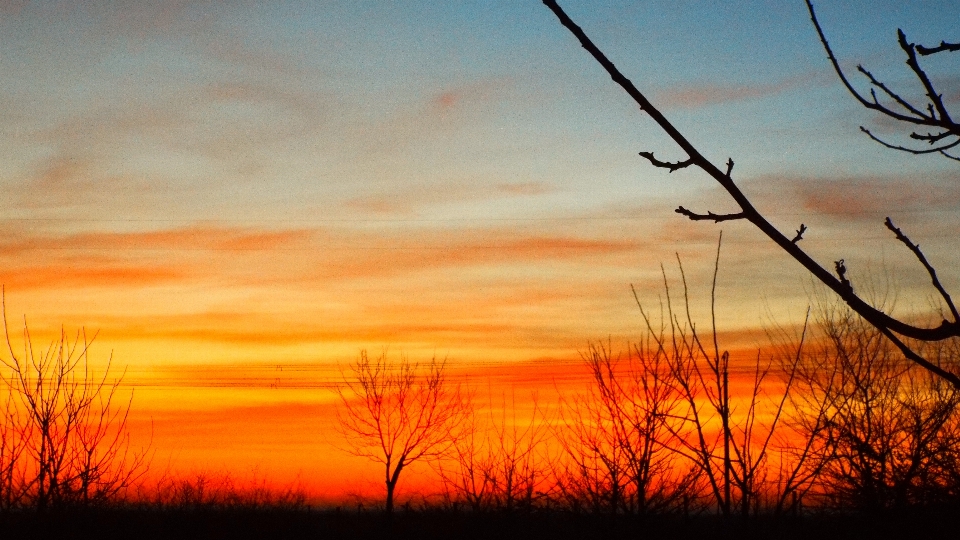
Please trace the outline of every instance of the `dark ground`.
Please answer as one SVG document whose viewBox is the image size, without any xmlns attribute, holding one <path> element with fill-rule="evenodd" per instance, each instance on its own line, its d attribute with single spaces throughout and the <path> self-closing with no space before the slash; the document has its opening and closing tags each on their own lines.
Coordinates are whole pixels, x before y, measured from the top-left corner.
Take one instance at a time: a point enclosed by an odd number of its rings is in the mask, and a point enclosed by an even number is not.
<svg viewBox="0 0 960 540">
<path fill-rule="evenodd" d="M 23 539 L 220 539 L 401 539 L 434 540 L 446 539 L 537 540 L 691 539 L 702 540 L 803 539 L 822 540 L 960 538 L 960 511 L 917 512 L 898 515 L 826 515 L 795 518 L 755 518 L 746 522 L 735 520 L 727 521 L 714 516 L 640 518 L 620 516 L 614 521 L 607 517 L 557 512 L 543 512 L 530 514 L 480 513 L 434 511 L 400 512 L 390 520 L 378 512 L 323 510 L 258 510 L 88 509 L 40 514 L 33 511 L 0 514 L 0 538 Z"/>
</svg>

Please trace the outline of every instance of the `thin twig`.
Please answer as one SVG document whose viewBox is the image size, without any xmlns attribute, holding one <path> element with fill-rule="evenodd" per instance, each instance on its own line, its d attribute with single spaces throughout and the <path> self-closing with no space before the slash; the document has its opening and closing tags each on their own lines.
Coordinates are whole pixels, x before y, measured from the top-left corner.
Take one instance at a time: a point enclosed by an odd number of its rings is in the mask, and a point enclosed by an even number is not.
<svg viewBox="0 0 960 540">
<path fill-rule="evenodd" d="M 745 219 L 747 218 L 743 212 L 728 214 L 717 214 L 708 211 L 708 214 L 697 214 L 681 206 L 674 211 L 677 213 L 686 216 L 691 220 L 697 221 L 702 220 L 710 220 L 716 222 Z"/>
<path fill-rule="evenodd" d="M 685 168 L 693 164 L 693 160 L 689 159 L 678 162 L 667 162 L 659 160 L 655 158 L 653 152 L 645 152 L 639 152 L 640 156 L 645 158 L 655 167 L 668 169 L 671 173 L 676 170 Z"/>
<path fill-rule="evenodd" d="M 946 51 L 955 52 L 960 50 L 960 43 L 948 43 L 942 40 L 940 45 L 935 47 L 930 48 L 920 45 L 916 45 L 916 49 L 917 53 L 924 56 Z"/>
</svg>

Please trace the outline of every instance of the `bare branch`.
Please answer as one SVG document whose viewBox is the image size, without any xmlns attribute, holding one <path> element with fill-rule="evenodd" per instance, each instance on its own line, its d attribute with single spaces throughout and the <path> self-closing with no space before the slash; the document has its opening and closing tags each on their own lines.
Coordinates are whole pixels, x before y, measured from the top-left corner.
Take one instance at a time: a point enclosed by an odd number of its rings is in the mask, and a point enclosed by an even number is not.
<svg viewBox="0 0 960 540">
<path fill-rule="evenodd" d="M 852 292 L 852 285 L 846 277 L 846 270 L 844 258 L 834 262 L 835 269 L 840 281 Z"/>
<path fill-rule="evenodd" d="M 960 388 L 960 378 L 955 374 L 945 370 L 939 366 L 927 360 L 914 351 L 888 329 L 884 328 L 877 328 L 880 332 L 896 345 L 899 350 L 910 360 L 945 380 L 957 388 Z"/>
<path fill-rule="evenodd" d="M 795 232 L 797 233 L 795 237 L 791 240 L 791 243 L 795 244 L 801 240 L 803 239 L 803 234 L 806 232 L 807 228 L 805 224 L 801 224 L 799 229 Z"/>
<path fill-rule="evenodd" d="M 708 211 L 708 214 L 697 214 L 681 206 L 674 211 L 677 213 L 686 216 L 691 220 L 697 221 L 702 220 L 708 220 L 716 222 L 735 220 L 746 219 L 746 215 L 742 212 L 730 214 L 717 214 Z"/>
<path fill-rule="evenodd" d="M 955 156 L 949 153 L 944 150 L 940 150 L 940 154 L 949 159 L 954 160 L 960 162 L 960 156 Z"/>
<path fill-rule="evenodd" d="M 689 159 L 679 162 L 667 162 L 661 161 L 655 158 L 652 152 L 641 152 L 638 154 L 646 159 L 655 167 L 668 169 L 671 173 L 676 170 L 685 168 L 693 164 L 693 160 Z"/>
<path fill-rule="evenodd" d="M 943 321 L 937 328 L 921 327 L 895 318 L 877 309 L 856 295 L 841 269 L 846 272 L 840 260 L 835 265 L 836 275 L 824 268 L 799 247 L 798 242 L 787 238 L 758 211 L 731 178 L 701 154 L 649 101 L 615 66 L 553 0 L 543 0 L 544 4 L 553 11 L 563 25 L 571 31 L 581 44 L 598 62 L 616 83 L 622 87 L 634 100 L 689 157 L 688 161 L 716 180 L 739 206 L 742 212 L 723 215 L 694 213 L 682 207 L 676 210 L 690 219 L 720 221 L 731 219 L 745 219 L 750 222 L 819 280 L 832 290 L 857 313 L 878 329 L 894 332 L 908 338 L 926 341 L 937 341 L 960 336 L 960 321 Z M 960 126 L 950 121 L 944 110 L 939 119 L 923 119 L 898 113 L 866 99 L 852 87 L 833 53 L 817 20 L 811 0 L 806 0 L 811 18 L 829 58 L 841 80 L 851 94 L 867 108 L 878 111 L 892 118 L 914 124 L 936 126 L 960 135 Z M 922 80 L 928 80 L 915 62 L 911 66 Z M 948 144 L 931 151 L 942 153 L 953 146 Z M 934 105 L 938 106 L 936 93 L 927 91 Z M 732 166 L 732 162 L 728 162 L 728 173 Z"/>
<path fill-rule="evenodd" d="M 861 65 L 857 65 L 857 70 L 867 77 L 871 84 L 879 88 L 889 97 L 902 107 L 912 114 L 916 115 L 918 119 L 901 119 L 904 121 L 912 121 L 915 123 L 919 123 L 924 120 L 932 120 L 932 115 L 926 115 L 917 109 L 898 94 L 889 89 L 884 83 L 876 79 L 870 71 L 866 69 Z M 894 112 L 879 103 L 875 92 L 871 89 L 871 95 L 878 111 L 888 114 Z"/>
<path fill-rule="evenodd" d="M 944 153 L 944 151 L 956 147 L 960 144 L 960 138 L 949 144 L 940 147 L 918 150 L 888 143 L 874 135 L 870 130 L 862 126 L 859 128 L 870 138 L 876 142 L 887 148 L 906 152 L 911 154 L 918 155 L 937 153 Z"/>
<path fill-rule="evenodd" d="M 879 89 L 907 113 L 898 112 L 880 103 L 873 88 L 869 91 L 871 99 L 866 98 L 854 88 L 841 68 L 819 23 L 811 0 L 806 0 L 811 19 L 827 54 L 838 76 L 851 95 L 857 99 L 863 106 L 898 121 L 917 126 L 939 127 L 944 131 L 938 134 L 930 135 L 911 134 L 911 138 L 933 144 L 949 137 L 957 137 L 960 143 L 960 125 L 953 121 L 943 101 L 943 97 L 935 88 L 928 75 L 919 64 L 916 54 L 922 50 L 930 54 L 950 49 L 955 46 L 944 43 L 936 49 L 927 49 L 908 42 L 904 33 L 898 29 L 898 42 L 907 57 L 907 64 L 923 88 L 929 102 L 923 107 L 916 106 L 874 77 L 872 73 L 861 66 L 857 68 L 869 81 L 872 86 Z M 915 154 L 939 153 L 949 158 L 953 157 L 942 152 L 956 145 L 957 141 L 936 149 L 916 150 L 888 143 L 875 136 L 867 128 L 860 127 L 870 138 L 888 148 Z"/>
<path fill-rule="evenodd" d="M 812 21 L 829 59 L 841 81 L 847 89 L 850 94 L 866 108 L 879 111 L 887 115 L 900 120 L 913 123 L 917 122 L 916 118 L 891 111 L 878 103 L 875 96 L 873 101 L 868 100 L 861 95 L 853 86 L 849 81 L 845 73 L 837 60 L 816 16 L 814 8 L 811 0 L 806 0 L 807 5 Z M 871 77 L 867 71 L 865 74 L 873 81 Z M 884 89 L 883 85 L 877 84 L 882 89 Z M 861 68 L 862 72 L 866 71 Z"/>
<path fill-rule="evenodd" d="M 910 133 L 910 138 L 916 140 L 924 141 L 932 145 L 939 141 L 951 136 L 953 134 L 947 131 L 935 134 L 933 133 L 921 134 L 916 132 Z"/>
<path fill-rule="evenodd" d="M 924 56 L 946 51 L 953 52 L 960 51 L 960 43 L 948 43 L 942 40 L 940 45 L 935 47 L 930 48 L 919 45 L 915 45 L 917 53 Z"/>
<path fill-rule="evenodd" d="M 923 86 L 926 92 L 928 97 L 939 115 L 939 125 L 944 124 L 948 125 L 952 123 L 950 115 L 943 103 L 942 96 L 935 89 L 932 83 L 924 70 L 920 67 L 916 56 L 915 45 L 906 41 L 906 37 L 903 31 L 898 28 L 898 42 L 908 57 L 907 63 Z M 956 124 L 952 129 L 959 134 Z"/>
</svg>

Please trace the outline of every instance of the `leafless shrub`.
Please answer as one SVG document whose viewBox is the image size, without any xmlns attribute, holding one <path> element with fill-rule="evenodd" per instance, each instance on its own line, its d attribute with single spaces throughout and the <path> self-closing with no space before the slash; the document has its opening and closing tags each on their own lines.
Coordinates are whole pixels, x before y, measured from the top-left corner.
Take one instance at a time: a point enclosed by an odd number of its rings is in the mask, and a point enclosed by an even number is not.
<svg viewBox="0 0 960 540">
<path fill-rule="evenodd" d="M 43 350 L 36 350 L 25 322 L 22 336 L 23 352 L 17 353 L 8 330 L 5 311 L 3 316 L 8 356 L 0 358 L 8 373 L 3 380 L 10 393 L 5 412 L 4 452 L 10 457 L 3 464 L 7 507 L 26 505 L 40 509 L 76 505 L 103 504 L 117 499 L 146 472 L 149 462 L 149 448 L 132 449 L 126 424 L 132 401 L 132 392 L 125 402 L 120 400 L 121 377 L 112 378 L 110 359 L 100 373 L 95 372 L 88 353 L 93 340 L 82 329 L 71 339 L 64 330 Z"/>
<path fill-rule="evenodd" d="M 475 511 L 527 511 L 544 502 L 551 478 L 551 470 L 548 443 L 550 420 L 540 408 L 535 397 L 529 418 L 518 418 L 516 399 L 512 400 L 509 407 L 505 396 L 497 413 L 491 405 L 487 415 L 471 414 L 464 431 L 452 447 L 449 458 L 437 463 L 444 489 L 444 497 L 448 505 L 464 505 Z"/>
<path fill-rule="evenodd" d="M 670 424 L 678 415 L 678 408 L 683 405 L 670 380 L 669 359 L 664 349 L 642 342 L 624 360 L 613 355 L 610 345 L 592 344 L 582 358 L 591 375 L 591 383 L 587 390 L 564 401 L 562 407 L 562 430 L 558 436 L 569 463 L 558 477 L 558 491 L 565 505 L 602 513 L 644 514 L 677 510 L 689 504 L 697 478 L 697 472 L 686 468 L 679 456 L 668 445 L 671 437 Z"/>
<path fill-rule="evenodd" d="M 810 444 L 807 472 L 817 482 L 812 491 L 820 503 L 829 507 L 874 510 L 941 503 L 959 495 L 960 462 L 960 418 L 957 413 L 960 393 L 944 380 L 903 362 L 898 350 L 880 333 L 849 310 L 831 304 L 821 310 L 817 323 L 825 339 L 820 346 L 804 355 L 797 377 L 799 388 L 794 395 L 796 412 L 792 421 L 798 431 Z M 954 361 L 956 354 L 951 341 L 926 346 L 925 354 L 939 362 Z"/>
<path fill-rule="evenodd" d="M 229 473 L 214 474 L 201 472 L 187 477 L 165 478 L 158 481 L 149 492 L 142 493 L 136 503 L 142 506 L 191 511 L 208 510 L 302 510 L 308 507 L 306 493 L 298 484 L 279 489 L 271 487 L 263 478 L 255 476 L 246 481 L 239 481 Z"/>
<path fill-rule="evenodd" d="M 17 507 L 24 497 L 24 490 L 27 484 L 25 477 L 26 471 L 24 455 L 30 436 L 31 425 L 23 420 L 17 409 L 18 402 L 13 386 L 3 384 L 3 390 L 5 394 L 0 425 L 0 510 L 10 510 Z"/>
<path fill-rule="evenodd" d="M 773 359 L 764 360 L 758 351 L 754 365 L 741 373 L 750 377 L 748 394 L 731 397 L 731 362 L 729 353 L 721 349 L 717 337 L 715 313 L 715 294 L 719 265 L 720 245 L 719 241 L 710 296 L 711 330 L 707 337 L 700 333 L 691 317 L 689 291 L 682 265 L 678 260 L 683 289 L 683 308 L 679 313 L 674 310 L 668 282 L 664 273 L 665 319 L 670 322 L 655 330 L 650 317 L 637 299 L 650 337 L 656 344 L 656 350 L 667 358 L 669 381 L 677 403 L 669 415 L 671 420 L 665 424 L 671 435 L 671 448 L 689 461 L 700 474 L 710 505 L 724 515 L 737 513 L 745 517 L 764 510 L 764 498 L 780 499 L 784 490 L 793 485 L 770 475 L 768 466 L 776 431 L 779 427 L 787 397 L 792 389 L 794 368 L 788 365 L 787 376 L 776 392 L 764 391 L 774 367 Z M 805 327 L 797 351 L 803 347 Z"/>
</svg>

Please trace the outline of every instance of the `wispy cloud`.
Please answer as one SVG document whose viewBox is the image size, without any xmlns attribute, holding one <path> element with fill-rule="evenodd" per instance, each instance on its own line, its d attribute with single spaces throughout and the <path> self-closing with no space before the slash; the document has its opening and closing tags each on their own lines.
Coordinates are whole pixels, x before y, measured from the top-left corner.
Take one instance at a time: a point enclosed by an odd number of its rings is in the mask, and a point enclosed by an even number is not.
<svg viewBox="0 0 960 540">
<path fill-rule="evenodd" d="M 779 176 L 760 178 L 750 181 L 751 188 L 755 186 L 763 192 L 762 196 L 772 200 L 780 197 L 775 193 L 792 192 L 803 210 L 829 216 L 835 219 L 848 220 L 876 219 L 904 212 L 931 211 L 960 211 L 960 175 L 953 173 L 921 175 L 891 175 L 883 177 L 844 176 L 828 177 Z"/>
<path fill-rule="evenodd" d="M 472 203 L 514 197 L 526 197 L 550 194 L 556 190 L 545 182 L 486 183 L 470 178 L 465 180 L 436 181 L 429 183 L 412 183 L 395 186 L 385 187 L 379 192 L 361 195 L 347 200 L 344 204 L 348 209 L 378 215 L 410 216 L 429 211 L 431 207 L 458 204 Z"/>
<path fill-rule="evenodd" d="M 0 255 L 24 255 L 28 251 L 63 250 L 105 252 L 121 256 L 126 251 L 147 251 L 151 250 L 170 251 L 195 251 L 199 250 L 224 251 L 271 250 L 294 247 L 303 247 L 312 235 L 311 231 L 302 229 L 282 230 L 260 230 L 248 228 L 225 228 L 195 226 L 183 228 L 154 230 L 141 232 L 88 232 L 60 235 L 53 234 L 32 236 L 21 228 L 7 230 L 16 233 L 0 241 Z"/>
<path fill-rule="evenodd" d="M 365 152 L 378 154 L 403 152 L 413 146 L 421 145 L 428 141 L 439 142 L 449 145 L 450 139 L 438 140 L 437 137 L 449 137 L 485 121 L 515 85 L 511 78 L 491 77 L 441 89 L 425 89 L 420 99 L 412 104 L 406 104 L 398 108 L 384 118 L 360 127 L 358 137 L 365 142 Z"/>
<path fill-rule="evenodd" d="M 91 261 L 86 260 L 87 266 L 67 266 L 61 265 L 33 266 L 29 265 L 15 268 L 4 268 L 0 273 L 0 282 L 10 289 L 20 291 L 34 289 L 50 290 L 95 287 L 140 287 L 175 281 L 183 278 L 183 273 L 176 268 L 151 265 L 147 266 L 106 264 L 89 265 Z"/>
<path fill-rule="evenodd" d="M 821 71 L 800 74 L 769 83 L 746 85 L 730 85 L 707 83 L 703 83 L 696 85 L 683 85 L 663 91 L 657 93 L 653 101 L 656 106 L 667 108 L 681 108 L 694 109 L 713 105 L 759 99 L 775 95 L 798 88 L 808 86 L 821 85 L 830 82 L 829 73 Z"/>
</svg>

